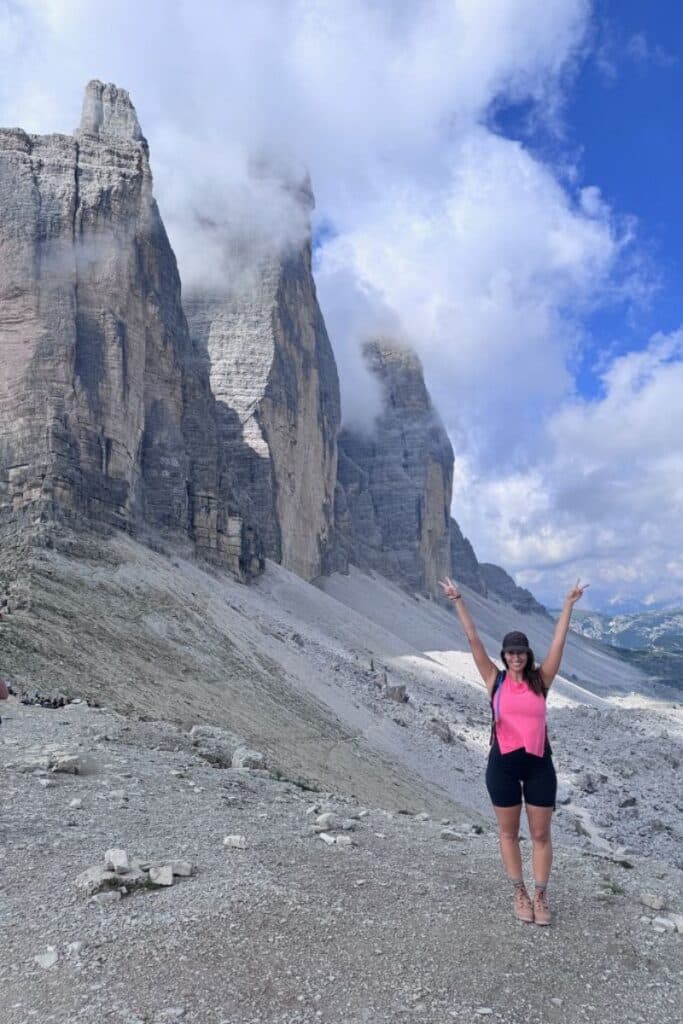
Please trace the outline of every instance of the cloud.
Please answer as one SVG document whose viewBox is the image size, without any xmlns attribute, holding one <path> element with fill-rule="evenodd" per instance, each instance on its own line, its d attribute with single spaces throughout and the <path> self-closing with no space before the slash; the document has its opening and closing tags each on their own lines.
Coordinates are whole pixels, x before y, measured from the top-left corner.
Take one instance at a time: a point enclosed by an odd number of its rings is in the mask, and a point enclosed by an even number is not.
<svg viewBox="0 0 683 1024">
<path fill-rule="evenodd" d="M 659 44 L 654 44 L 650 41 L 645 33 L 641 31 L 632 35 L 628 40 L 625 49 L 626 55 L 638 64 L 652 64 L 661 68 L 672 68 L 678 63 L 678 58 Z"/>
<path fill-rule="evenodd" d="M 403 332 L 420 351 L 429 383 L 448 428 L 456 435 L 465 432 L 469 445 L 490 467 L 498 462 L 501 439 L 515 435 L 515 450 L 508 449 L 508 458 L 518 462 L 536 448 L 539 422 L 573 386 L 568 364 L 579 339 L 581 316 L 608 293 L 616 266 L 630 236 L 615 221 L 596 187 L 573 196 L 562 188 L 550 170 L 538 162 L 519 144 L 474 125 L 452 149 L 450 174 L 438 187 L 415 182 L 390 187 L 365 210 L 363 222 L 332 239 L 318 255 L 318 280 L 323 298 L 335 287 L 327 278 L 338 274 L 341 266 L 396 314 Z M 331 335 L 336 336 L 334 310 L 330 310 Z"/>
<path fill-rule="evenodd" d="M 618 20 L 603 17 L 594 24 L 592 31 L 594 39 L 592 56 L 596 67 L 606 84 L 614 85 L 625 70 L 636 68 L 642 72 L 652 69 L 668 70 L 677 66 L 679 57 L 658 43 L 653 42 L 645 31 L 638 31 L 627 36 Z"/>
<path fill-rule="evenodd" d="M 590 603 L 597 608 L 612 604 L 630 608 L 642 603 L 665 605 L 680 600 L 683 577 L 683 436 L 676 414 L 683 388 L 683 328 L 670 335 L 656 334 L 644 349 L 614 358 L 602 375 L 603 395 L 591 401 L 570 399 L 548 420 L 545 431 L 550 448 L 542 469 L 507 475 L 496 481 L 475 480 L 475 499 L 468 499 L 468 488 L 475 474 L 467 462 L 460 467 L 458 486 L 467 517 L 481 515 L 496 525 L 496 554 L 524 585 L 531 586 L 542 599 L 557 604 L 562 594 L 557 585 L 561 576 L 568 583 L 578 576 L 591 580 Z"/>
<path fill-rule="evenodd" d="M 536 218 L 536 204 L 566 206 L 560 187 L 521 147 L 482 128 L 492 103 L 529 98 L 551 116 L 566 69 L 582 46 L 590 6 L 583 0 L 503 0 L 484 9 L 468 0 L 395 0 L 387 3 L 370 0 L 234 0 L 230 5 L 206 0 L 199 10 L 187 0 L 152 0 L 143 7 L 124 0 L 108 10 L 107 32 L 101 32 L 100 6 L 87 0 L 28 0 L 12 7 L 11 89 L 3 92 L 4 119 L 36 131 L 71 130 L 76 123 L 83 84 L 91 77 L 113 80 L 129 89 L 150 142 L 157 197 L 187 288 L 220 284 L 237 288 L 268 248 L 299 244 L 307 229 L 288 183 L 311 171 L 321 219 L 334 225 L 333 238 L 321 246 L 317 262 L 321 296 L 340 366 L 346 418 L 358 415 L 350 397 L 369 392 L 358 350 L 366 332 L 392 326 L 425 354 L 447 344 L 450 368 L 466 393 L 464 363 L 490 343 L 502 381 L 527 337 L 536 379 L 551 397 L 567 378 L 562 363 L 574 329 L 557 316 L 557 300 L 539 295 L 540 282 L 514 232 L 526 233 Z M 560 278 L 560 263 L 580 262 L 563 245 L 588 253 L 591 244 L 559 226 L 552 256 Z M 281 175 L 253 175 L 254 156 L 278 165 Z M 516 259 L 527 265 L 526 279 L 536 294 L 514 279 Z M 602 241 L 585 216 L 575 223 L 596 236 L 595 260 Z M 549 333 L 563 339 L 554 351 L 542 342 Z"/>
<path fill-rule="evenodd" d="M 248 287 L 249 272 L 270 249 L 300 244 L 308 229 L 296 191 L 309 170 L 316 195 L 315 261 L 318 290 L 340 369 L 345 418 L 369 430 L 377 401 L 376 387 L 363 369 L 359 344 L 372 333 L 395 334 L 417 347 L 435 401 L 454 441 L 458 485 L 453 509 L 483 559 L 500 561 L 550 590 L 566 566 L 599 564 L 605 580 L 614 571 L 614 591 L 636 593 L 637 582 L 620 580 L 627 570 L 610 569 L 601 553 L 612 550 L 617 565 L 627 566 L 616 541 L 624 525 L 609 497 L 631 486 L 629 447 L 614 464 L 590 440 L 591 429 L 606 434 L 614 422 L 621 361 L 607 362 L 599 404 L 586 406 L 574 399 L 574 371 L 586 343 L 584 319 L 596 307 L 637 294 L 643 286 L 634 253 L 634 223 L 608 207 L 597 183 L 580 181 L 494 129 L 493 113 L 511 103 L 530 105 L 535 120 L 556 128 L 573 73 L 590 45 L 594 20 L 589 0 L 499 0 L 493 5 L 464 0 L 236 0 L 150 0 L 144 5 L 127 0 L 108 6 L 104 31 L 101 4 L 87 0 L 8 0 L 0 9 L 0 122 L 36 131 L 72 131 L 78 120 L 83 86 L 93 76 L 129 89 L 150 145 L 156 196 L 180 265 L 184 286 Z M 663 477 L 653 469 L 639 502 L 642 523 L 650 522 Z M 588 474 L 573 466 L 576 451 L 593 458 L 592 521 L 583 512 Z M 654 410 L 626 384 L 628 405 L 653 428 Z M 642 533 L 643 551 L 675 564 L 675 551 L 657 535 L 648 549 Z M 639 452 L 641 438 L 629 435 L 629 444 Z"/>
<path fill-rule="evenodd" d="M 376 418 L 382 407 L 382 392 L 378 379 L 369 371 L 360 347 L 364 341 L 379 337 L 401 338 L 401 325 L 396 313 L 386 306 L 370 284 L 362 281 L 349 269 L 348 262 L 343 255 L 336 265 L 334 253 L 326 253 L 324 274 L 316 261 L 315 271 L 319 298 L 325 310 L 326 323 L 332 326 L 335 343 L 335 355 L 339 373 L 341 397 L 345 425 L 367 434 L 372 434 Z"/>
</svg>

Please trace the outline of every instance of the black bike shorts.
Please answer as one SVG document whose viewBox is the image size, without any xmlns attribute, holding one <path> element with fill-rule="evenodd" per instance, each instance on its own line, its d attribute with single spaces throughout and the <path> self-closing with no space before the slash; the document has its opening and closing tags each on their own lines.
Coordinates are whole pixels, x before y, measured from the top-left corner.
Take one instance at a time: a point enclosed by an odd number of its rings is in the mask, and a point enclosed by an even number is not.
<svg viewBox="0 0 683 1024">
<path fill-rule="evenodd" d="M 556 808 L 557 779 L 550 752 L 546 751 L 543 757 L 527 753 L 523 747 L 502 755 L 496 740 L 490 751 L 486 774 L 486 785 L 491 800 L 494 806 L 506 808 L 516 806 L 522 803 L 522 796 L 526 803 L 535 806 Z"/>
</svg>

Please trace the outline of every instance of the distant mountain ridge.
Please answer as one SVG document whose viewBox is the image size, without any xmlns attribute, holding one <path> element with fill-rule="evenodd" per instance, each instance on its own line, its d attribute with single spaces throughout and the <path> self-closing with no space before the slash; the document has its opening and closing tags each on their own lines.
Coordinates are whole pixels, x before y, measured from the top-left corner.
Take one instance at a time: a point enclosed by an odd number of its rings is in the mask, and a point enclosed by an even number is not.
<svg viewBox="0 0 683 1024">
<path fill-rule="evenodd" d="M 604 613 L 575 609 L 572 621 L 572 629 L 579 634 L 615 648 L 621 658 L 643 671 L 664 681 L 683 688 L 683 610 L 661 610 L 612 616 Z"/>
<path fill-rule="evenodd" d="M 646 612 L 611 616 L 604 613 L 576 609 L 573 616 L 572 628 L 583 635 L 611 645 L 632 650 L 660 649 L 673 653 L 683 654 L 683 610 Z"/>
</svg>

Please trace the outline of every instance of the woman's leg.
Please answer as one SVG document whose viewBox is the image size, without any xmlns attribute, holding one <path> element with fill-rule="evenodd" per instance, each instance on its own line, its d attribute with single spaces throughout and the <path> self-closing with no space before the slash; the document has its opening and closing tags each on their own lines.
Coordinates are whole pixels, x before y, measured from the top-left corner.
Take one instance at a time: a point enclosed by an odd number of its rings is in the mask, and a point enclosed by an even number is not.
<svg viewBox="0 0 683 1024">
<path fill-rule="evenodd" d="M 535 922 L 540 925 L 549 925 L 551 921 L 551 915 L 546 896 L 546 889 L 552 864 L 551 824 L 553 808 L 536 806 L 527 804 L 526 809 L 532 843 L 532 864 L 535 886 L 533 903 Z"/>
<path fill-rule="evenodd" d="M 522 871 L 522 863 L 519 842 L 519 828 L 521 812 L 521 804 L 511 807 L 502 807 L 494 806 L 499 828 L 499 840 L 502 859 L 509 878 L 513 886 L 514 894 L 514 913 L 519 920 L 528 923 L 533 923 L 534 919 L 533 907 L 525 886 Z"/>
<path fill-rule="evenodd" d="M 499 840 L 501 856 L 508 876 L 514 884 L 522 880 L 522 862 L 519 843 L 519 831 L 521 812 L 521 804 L 511 807 L 499 807 L 494 805 L 494 809 L 498 823 L 499 833 Z"/>
<path fill-rule="evenodd" d="M 498 822 L 500 851 L 507 874 L 514 887 L 514 906 L 515 914 L 519 920 L 530 923 L 534 920 L 533 909 L 523 881 L 522 864 L 519 842 L 519 830 L 522 801 L 522 787 L 516 772 L 510 771 L 500 755 L 496 744 L 490 752 L 486 776 L 486 784 Z"/>
<path fill-rule="evenodd" d="M 526 810 L 530 835 L 532 843 L 532 866 L 535 883 L 542 888 L 547 884 L 550 874 L 552 863 L 551 823 L 553 811 L 553 807 L 545 807 L 526 804 Z"/>
</svg>

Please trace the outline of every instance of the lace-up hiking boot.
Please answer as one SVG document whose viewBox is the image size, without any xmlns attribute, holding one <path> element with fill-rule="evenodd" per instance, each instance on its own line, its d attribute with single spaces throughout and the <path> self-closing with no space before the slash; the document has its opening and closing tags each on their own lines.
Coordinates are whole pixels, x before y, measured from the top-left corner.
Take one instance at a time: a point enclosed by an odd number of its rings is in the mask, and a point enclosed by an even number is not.
<svg viewBox="0 0 683 1024">
<path fill-rule="evenodd" d="M 517 919 L 525 923 L 534 923 L 534 909 L 530 898 L 524 886 L 516 886 L 514 893 L 514 912 Z"/>
<path fill-rule="evenodd" d="M 533 904 L 533 916 L 536 924 L 540 926 L 547 926 L 551 924 L 551 913 L 545 892 L 537 890 L 534 895 Z"/>
</svg>

